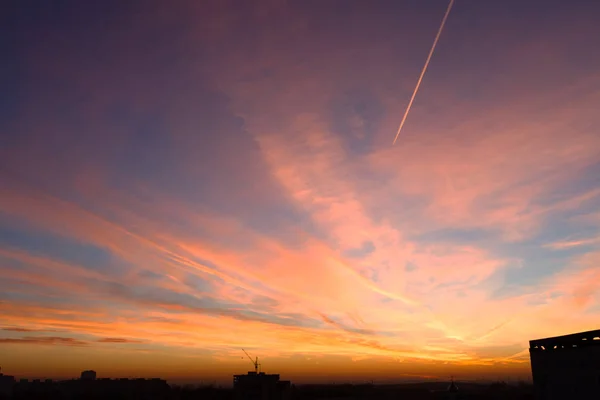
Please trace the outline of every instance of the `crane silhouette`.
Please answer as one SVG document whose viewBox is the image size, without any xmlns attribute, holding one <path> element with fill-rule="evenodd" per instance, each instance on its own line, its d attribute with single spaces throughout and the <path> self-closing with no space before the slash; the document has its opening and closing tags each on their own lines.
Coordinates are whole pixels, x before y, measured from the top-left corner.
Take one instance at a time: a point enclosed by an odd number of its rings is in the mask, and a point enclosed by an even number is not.
<svg viewBox="0 0 600 400">
<path fill-rule="evenodd" d="M 242 349 L 243 351 L 254 366 L 255 370 L 255 373 L 259 374 L 259 371 L 261 364 L 258 363 L 258 357 L 254 358 L 256 359 L 254 361 L 251 356 L 243 349 Z"/>
</svg>

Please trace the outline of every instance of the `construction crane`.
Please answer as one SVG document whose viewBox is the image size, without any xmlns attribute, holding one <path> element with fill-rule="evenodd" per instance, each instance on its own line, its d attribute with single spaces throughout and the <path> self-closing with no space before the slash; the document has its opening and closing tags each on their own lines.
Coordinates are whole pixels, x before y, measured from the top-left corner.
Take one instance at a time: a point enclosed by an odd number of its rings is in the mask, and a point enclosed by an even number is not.
<svg viewBox="0 0 600 400">
<path fill-rule="evenodd" d="M 251 356 L 243 349 L 242 349 L 243 351 L 250 360 L 254 366 L 255 370 L 255 371 L 258 375 L 261 364 L 258 363 L 258 357 L 254 358 L 256 359 L 254 361 Z"/>
</svg>

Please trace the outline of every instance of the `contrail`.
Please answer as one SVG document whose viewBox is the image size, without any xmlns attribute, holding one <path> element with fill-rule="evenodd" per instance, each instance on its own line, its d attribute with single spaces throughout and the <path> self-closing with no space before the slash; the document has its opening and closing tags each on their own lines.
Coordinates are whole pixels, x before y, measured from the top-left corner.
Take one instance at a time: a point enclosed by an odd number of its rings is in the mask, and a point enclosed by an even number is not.
<svg viewBox="0 0 600 400">
<path fill-rule="evenodd" d="M 441 24 L 434 41 L 431 49 L 428 56 L 417 83 L 413 93 L 406 110 L 400 124 L 396 135 L 394 139 L 393 144 L 394 145 L 398 137 L 407 118 L 408 114 L 410 110 L 415 97 L 418 91 L 424 75 L 427 69 L 429 63 L 434 51 L 445 24 L 454 2 L 454 0 L 450 0 L 450 2 L 444 16 Z"/>
</svg>

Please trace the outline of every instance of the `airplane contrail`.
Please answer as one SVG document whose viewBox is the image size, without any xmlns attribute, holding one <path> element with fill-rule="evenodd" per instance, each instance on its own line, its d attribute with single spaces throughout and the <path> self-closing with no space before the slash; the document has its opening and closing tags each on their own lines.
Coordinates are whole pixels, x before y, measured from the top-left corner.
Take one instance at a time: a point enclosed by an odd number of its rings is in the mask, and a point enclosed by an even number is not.
<svg viewBox="0 0 600 400">
<path fill-rule="evenodd" d="M 434 41 L 424 66 L 422 70 L 413 93 L 403 117 L 400 124 L 396 135 L 394 139 L 393 144 L 394 145 L 398 137 L 407 118 L 408 114 L 410 110 L 415 97 L 418 91 L 424 75 L 426 71 L 436 46 L 445 24 L 454 2 L 454 0 L 450 0 L 450 2 L 444 16 L 441 24 Z"/>
</svg>

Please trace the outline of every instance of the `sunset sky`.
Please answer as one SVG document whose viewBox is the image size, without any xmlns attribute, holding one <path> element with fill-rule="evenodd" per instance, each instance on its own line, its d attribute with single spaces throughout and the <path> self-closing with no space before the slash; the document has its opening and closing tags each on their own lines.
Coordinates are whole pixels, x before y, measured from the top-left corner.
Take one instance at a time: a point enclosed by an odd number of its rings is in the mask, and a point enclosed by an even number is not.
<svg viewBox="0 0 600 400">
<path fill-rule="evenodd" d="M 0 347 L 2 372 L 22 377 L 75 377 L 84 369 L 95 369 L 99 376 L 231 381 L 231 375 L 254 369 L 241 348 L 258 357 L 264 370 L 297 382 L 438 378 L 530 377 L 528 340 L 600 328 L 600 26 L 600 2 L 593 0 L 456 0 L 399 140 L 393 140 L 448 3 L 444 0 L 197 0 L 65 1 L 9 0 L 0 13 Z"/>
</svg>

